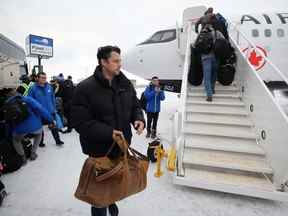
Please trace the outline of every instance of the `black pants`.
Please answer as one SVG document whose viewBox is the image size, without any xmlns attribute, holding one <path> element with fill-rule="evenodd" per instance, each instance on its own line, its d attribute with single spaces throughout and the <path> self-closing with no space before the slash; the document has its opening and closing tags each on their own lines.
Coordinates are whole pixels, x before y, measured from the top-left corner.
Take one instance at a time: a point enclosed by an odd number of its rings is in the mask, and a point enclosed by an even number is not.
<svg viewBox="0 0 288 216">
<path fill-rule="evenodd" d="M 60 141 L 60 137 L 59 132 L 57 128 L 52 128 L 54 129 L 50 129 L 51 132 L 54 139 L 57 145 L 58 144 L 59 144 L 61 140 Z M 44 140 L 44 130 L 42 130 L 42 138 L 40 144 L 40 145 L 43 144 Z"/>
<path fill-rule="evenodd" d="M 72 102 L 70 101 L 66 102 L 64 102 L 64 116 L 66 117 L 67 121 L 67 129 L 70 130 L 72 129 L 71 120 L 71 110 Z"/>
<path fill-rule="evenodd" d="M 148 112 L 147 113 L 147 131 L 150 132 L 151 132 L 151 123 L 152 125 L 152 129 L 156 131 L 157 131 L 157 124 L 159 116 L 159 112 L 154 113 Z"/>
<path fill-rule="evenodd" d="M 91 216 L 107 216 L 107 208 L 97 208 L 92 206 L 91 209 Z"/>
</svg>

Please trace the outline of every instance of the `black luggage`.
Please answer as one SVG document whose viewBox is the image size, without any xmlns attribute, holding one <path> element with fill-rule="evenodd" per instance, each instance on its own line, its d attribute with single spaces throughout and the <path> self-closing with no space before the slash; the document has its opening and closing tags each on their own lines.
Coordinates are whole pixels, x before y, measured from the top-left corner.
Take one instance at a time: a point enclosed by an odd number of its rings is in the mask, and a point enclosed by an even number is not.
<svg viewBox="0 0 288 216">
<path fill-rule="evenodd" d="M 227 40 L 223 38 L 218 38 L 220 39 L 216 39 L 214 46 L 214 49 L 215 57 L 221 61 L 222 62 L 229 58 L 232 54 L 233 51 L 230 44 Z"/>
<path fill-rule="evenodd" d="M 203 78 L 203 71 L 202 67 L 201 54 L 197 52 L 196 47 L 195 49 L 192 45 L 191 48 L 191 62 L 188 75 L 188 80 L 191 85 L 198 86 L 202 84 Z"/>
<path fill-rule="evenodd" d="M 218 71 L 218 79 L 219 83 L 220 83 L 225 86 L 230 85 L 231 85 L 234 80 L 235 72 L 235 68 L 233 64 L 226 64 L 224 65 L 220 65 Z"/>
<path fill-rule="evenodd" d="M 16 125 L 19 123 L 20 123 L 26 119 L 29 115 L 27 104 L 23 101 L 21 96 L 15 96 L 15 97 L 8 101 L 2 106 L 0 110 L 1 110 L 4 121 L 12 125 Z"/>
<path fill-rule="evenodd" d="M 11 141 L 7 139 L 4 139 L 0 141 L 0 155 L 2 156 L 3 160 L 2 159 L 3 169 L 3 174 L 13 172 L 21 168 L 22 164 L 22 159 L 20 155 L 18 155 L 13 146 L 12 141 Z"/>
</svg>

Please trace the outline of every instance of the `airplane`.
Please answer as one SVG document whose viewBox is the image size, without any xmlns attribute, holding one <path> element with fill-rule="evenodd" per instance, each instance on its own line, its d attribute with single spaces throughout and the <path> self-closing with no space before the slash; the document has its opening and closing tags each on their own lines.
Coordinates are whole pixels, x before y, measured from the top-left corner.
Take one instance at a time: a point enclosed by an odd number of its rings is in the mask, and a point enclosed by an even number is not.
<svg viewBox="0 0 288 216">
<path fill-rule="evenodd" d="M 266 84 L 271 90 L 284 89 L 288 88 L 287 84 L 283 80 L 279 75 L 272 72 L 266 63 L 266 59 L 262 57 L 259 53 L 265 56 L 281 71 L 288 77 L 287 65 L 288 37 L 288 12 L 271 12 L 269 13 L 247 14 L 243 14 L 233 17 L 227 17 L 223 14 L 225 18 L 238 28 L 249 41 L 256 45 L 256 49 L 249 49 L 247 42 L 244 40 L 237 41 L 240 47 Z M 148 80 L 155 75 L 159 77 L 161 85 L 168 91 L 180 93 L 186 45 L 184 42 L 186 36 L 182 26 L 175 25 L 175 26 L 157 31 L 150 37 L 146 40 L 140 43 L 126 53 L 123 59 L 123 68 L 128 71 Z M 203 11 L 207 9 L 205 6 L 186 8 L 183 13 L 183 24 L 189 19 L 193 24 L 203 15 Z M 196 34 L 193 26 L 193 34 Z"/>
</svg>

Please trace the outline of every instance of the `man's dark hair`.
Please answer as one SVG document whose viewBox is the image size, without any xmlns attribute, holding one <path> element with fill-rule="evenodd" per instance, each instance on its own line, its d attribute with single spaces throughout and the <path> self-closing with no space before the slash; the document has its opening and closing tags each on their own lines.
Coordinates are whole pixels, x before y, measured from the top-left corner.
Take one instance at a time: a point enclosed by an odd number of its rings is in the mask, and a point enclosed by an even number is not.
<svg viewBox="0 0 288 216">
<path fill-rule="evenodd" d="M 70 75 L 69 74 L 67 78 L 71 80 L 72 80 L 72 76 Z"/>
<path fill-rule="evenodd" d="M 213 14 L 214 9 L 211 7 L 209 7 L 204 14 L 205 15 L 210 14 L 208 13 Z"/>
<path fill-rule="evenodd" d="M 153 76 L 152 79 L 153 80 L 157 80 L 160 79 L 156 76 Z"/>
<path fill-rule="evenodd" d="M 44 72 L 38 72 L 37 74 L 37 78 L 38 78 L 42 75 L 46 75 L 46 73 Z"/>
<path fill-rule="evenodd" d="M 117 52 L 115 53 L 121 54 L 121 51 L 119 47 L 115 46 L 106 46 L 98 48 L 97 57 L 99 66 L 100 64 L 101 66 L 101 61 L 102 59 L 106 60 L 110 58 L 112 52 Z"/>
</svg>

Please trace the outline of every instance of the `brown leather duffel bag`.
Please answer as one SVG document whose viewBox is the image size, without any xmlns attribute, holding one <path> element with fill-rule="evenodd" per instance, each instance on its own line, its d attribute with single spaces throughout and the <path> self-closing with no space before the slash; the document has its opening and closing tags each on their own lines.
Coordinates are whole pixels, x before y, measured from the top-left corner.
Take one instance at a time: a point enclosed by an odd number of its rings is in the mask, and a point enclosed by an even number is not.
<svg viewBox="0 0 288 216">
<path fill-rule="evenodd" d="M 85 162 L 82 169 L 78 186 L 75 195 L 76 198 L 97 207 L 106 207 L 115 202 L 142 191 L 146 188 L 147 182 L 147 172 L 149 164 L 147 157 L 128 146 L 128 145 L 124 138 L 119 136 L 114 136 L 113 139 L 123 152 L 123 156 L 113 160 L 107 157 L 108 153 L 103 157 L 97 158 L 89 157 Z"/>
</svg>

